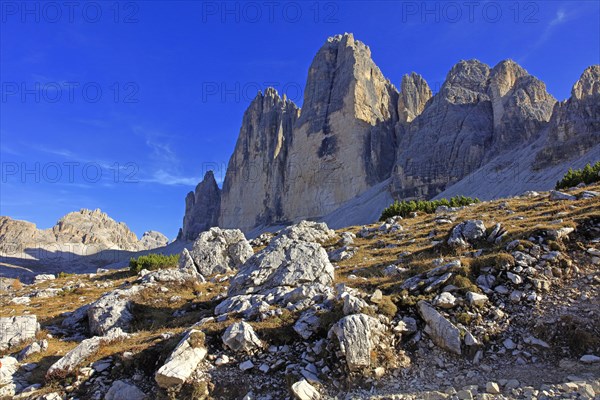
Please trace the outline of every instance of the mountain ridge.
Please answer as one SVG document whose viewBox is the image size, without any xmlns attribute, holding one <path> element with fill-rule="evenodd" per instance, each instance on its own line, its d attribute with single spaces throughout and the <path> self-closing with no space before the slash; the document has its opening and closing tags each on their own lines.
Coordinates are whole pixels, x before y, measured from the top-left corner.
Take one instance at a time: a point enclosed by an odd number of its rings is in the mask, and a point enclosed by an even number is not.
<svg viewBox="0 0 600 400">
<path fill-rule="evenodd" d="M 201 216 L 186 206 L 185 219 L 201 218 L 205 227 L 238 228 L 247 233 L 285 225 L 304 219 L 326 220 L 336 228 L 350 221 L 336 223 L 329 218 L 346 204 L 368 204 L 355 199 L 370 192 L 371 188 L 384 186 L 392 199 L 434 198 L 466 178 L 470 179 L 495 160 L 510 164 L 525 159 L 530 160 L 519 166 L 523 171 L 543 178 L 535 187 L 523 189 L 547 190 L 561 175 L 555 167 L 569 162 L 578 166 L 597 145 L 600 86 L 599 66 L 588 67 L 574 85 L 571 99 L 560 102 L 547 92 L 545 84 L 514 61 L 506 58 L 492 67 L 477 60 L 461 60 L 451 67 L 439 91 L 433 94 L 425 79 L 414 72 L 403 76 L 399 91 L 383 74 L 372 59 L 369 47 L 349 34 L 331 36 L 316 54 L 309 68 L 302 109 L 280 95 L 272 87 L 258 94 L 245 112 L 236 146 L 229 162 L 218 211 Z M 370 223 L 371 210 L 360 206 L 352 214 L 366 218 L 352 219 L 352 223 Z M 202 231 L 184 224 L 180 238 L 193 239 Z M 536 152 L 534 161 L 522 153 L 522 147 Z M 545 176 L 543 170 L 551 170 L 560 175 Z M 516 194 L 517 185 L 502 195 Z M 208 186 L 216 186 L 207 175 Z M 467 192 L 472 186 L 462 185 Z"/>
</svg>

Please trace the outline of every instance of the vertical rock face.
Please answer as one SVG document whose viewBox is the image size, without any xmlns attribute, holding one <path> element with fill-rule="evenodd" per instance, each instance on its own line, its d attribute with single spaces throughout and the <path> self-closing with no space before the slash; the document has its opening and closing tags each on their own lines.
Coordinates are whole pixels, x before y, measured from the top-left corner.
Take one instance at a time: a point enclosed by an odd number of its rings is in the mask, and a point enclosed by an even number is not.
<svg viewBox="0 0 600 400">
<path fill-rule="evenodd" d="M 492 68 L 476 60 L 460 61 L 451 69 L 440 91 L 426 105 L 423 111 L 407 127 L 405 123 L 398 131 L 399 139 L 397 162 L 393 175 L 393 190 L 398 198 L 432 197 L 475 170 L 500 152 L 512 149 L 534 137 L 550 118 L 555 101 L 545 90 L 545 85 L 511 60 L 504 61 Z"/>
<path fill-rule="evenodd" d="M 429 86 L 423 77 L 413 72 L 409 75 L 403 75 L 401 83 L 401 89 L 398 104 L 398 114 L 401 122 L 408 123 L 421 114 L 424 109 L 427 102 L 432 96 L 432 92 Z"/>
<path fill-rule="evenodd" d="M 264 94 L 259 93 L 245 112 L 236 147 L 229 163 L 223 187 L 219 223 L 223 227 L 234 227 L 247 230 L 259 225 L 278 223 L 286 218 L 283 212 L 282 202 L 287 154 L 292 138 L 292 128 L 298 118 L 300 110 L 293 102 L 279 96 L 274 89 L 268 88 Z"/>
<path fill-rule="evenodd" d="M 530 75 L 521 67 L 511 60 L 506 60 L 501 62 L 493 68 L 490 74 L 489 86 L 487 92 L 492 102 L 493 120 L 494 130 L 492 144 L 492 153 L 513 148 L 516 144 L 528 141 L 535 137 L 551 118 L 554 105 L 556 101 L 546 90 L 545 84 L 536 78 Z"/>
<path fill-rule="evenodd" d="M 545 147 L 538 153 L 534 167 L 541 168 L 581 155 L 600 143 L 600 65 L 594 65 L 587 68 L 572 88 L 571 96 L 567 101 L 557 104 L 548 127 L 548 137 Z"/>
<path fill-rule="evenodd" d="M 284 214 L 294 220 L 318 217 L 332 211 L 340 204 L 362 193 L 372 185 L 388 177 L 395 158 L 395 138 L 393 127 L 397 121 L 397 91 L 384 76 L 372 60 L 369 48 L 361 42 L 355 41 L 351 33 L 330 38 L 317 54 L 310 67 L 305 92 L 303 108 L 294 130 L 294 137 L 289 149 L 286 173 L 287 177 L 284 191 L 287 195 L 283 205 Z"/>
<path fill-rule="evenodd" d="M 183 221 L 183 226 L 178 236 L 178 239 L 189 240 L 195 240 L 200 233 L 210 228 L 218 225 L 218 221 L 221 202 L 221 192 L 216 182 L 212 171 L 208 171 L 205 175 L 203 180 L 198 184 L 194 192 L 189 192 L 186 198 L 186 202 L 185 213 Z"/>
</svg>

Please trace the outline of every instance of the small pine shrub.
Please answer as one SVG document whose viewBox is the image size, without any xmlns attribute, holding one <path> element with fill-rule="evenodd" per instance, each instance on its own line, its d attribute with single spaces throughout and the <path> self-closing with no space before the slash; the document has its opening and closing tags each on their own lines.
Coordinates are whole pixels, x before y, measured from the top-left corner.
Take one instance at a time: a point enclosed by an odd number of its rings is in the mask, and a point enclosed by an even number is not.
<svg viewBox="0 0 600 400">
<path fill-rule="evenodd" d="M 179 254 L 172 255 L 154 254 L 150 254 L 141 256 L 136 259 L 131 257 L 129 264 L 129 268 L 132 274 L 138 274 L 141 270 L 145 269 L 150 270 L 154 270 L 166 268 L 175 268 L 178 264 L 179 258 Z"/>
<path fill-rule="evenodd" d="M 600 160 L 592 166 L 588 163 L 583 169 L 578 169 L 574 170 L 570 168 L 560 181 L 557 182 L 556 186 L 556 190 L 568 188 L 573 187 L 581 183 L 589 184 L 594 183 L 600 181 Z"/>
<path fill-rule="evenodd" d="M 391 205 L 383 210 L 380 219 L 382 222 L 388 218 L 396 216 L 407 217 L 413 212 L 421 211 L 430 214 L 434 213 L 439 206 L 458 207 L 478 203 L 481 201 L 476 198 L 472 198 L 464 196 L 455 196 L 448 200 L 445 198 L 437 200 L 427 201 L 426 200 L 396 201 Z"/>
</svg>

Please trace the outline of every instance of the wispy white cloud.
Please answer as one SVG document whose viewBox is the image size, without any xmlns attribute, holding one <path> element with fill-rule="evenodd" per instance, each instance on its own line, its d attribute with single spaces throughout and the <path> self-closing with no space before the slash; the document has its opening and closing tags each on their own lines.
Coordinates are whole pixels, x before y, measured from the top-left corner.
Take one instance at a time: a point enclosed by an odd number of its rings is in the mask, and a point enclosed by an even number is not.
<svg viewBox="0 0 600 400">
<path fill-rule="evenodd" d="M 517 59 L 517 63 L 522 63 L 537 49 L 542 46 L 551 39 L 552 35 L 556 29 L 560 26 L 573 19 L 576 16 L 577 12 L 572 10 L 568 12 L 561 8 L 556 11 L 556 12 L 553 18 L 547 23 L 542 32 L 536 41 L 530 47 L 525 55 Z"/>
<path fill-rule="evenodd" d="M 142 179 L 142 182 L 152 183 L 156 183 L 164 185 L 175 186 L 175 185 L 194 186 L 200 181 L 200 177 L 188 177 L 176 175 L 170 173 L 161 169 L 159 169 L 153 173 L 153 177 L 146 179 Z"/>
<path fill-rule="evenodd" d="M 567 19 L 567 15 L 565 11 L 561 9 L 559 9 L 556 13 L 555 17 L 550 22 L 548 25 L 548 28 L 551 27 L 564 23 Z"/>
<path fill-rule="evenodd" d="M 151 172 L 146 176 L 141 177 L 140 182 L 150 183 L 173 186 L 175 185 L 194 186 L 202 179 L 195 176 L 187 176 L 182 173 L 181 160 L 174 150 L 172 149 L 170 140 L 178 136 L 151 129 L 147 129 L 141 126 L 135 126 L 131 128 L 135 134 L 141 136 L 150 151 L 149 156 L 150 159 L 144 169 Z"/>
</svg>

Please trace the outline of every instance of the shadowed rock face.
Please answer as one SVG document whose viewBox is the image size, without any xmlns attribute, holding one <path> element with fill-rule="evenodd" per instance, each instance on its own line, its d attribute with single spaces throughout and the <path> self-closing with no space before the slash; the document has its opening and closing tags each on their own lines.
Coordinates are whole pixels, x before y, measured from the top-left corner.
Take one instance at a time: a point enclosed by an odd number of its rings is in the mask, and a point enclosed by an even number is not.
<svg viewBox="0 0 600 400">
<path fill-rule="evenodd" d="M 219 223 L 223 227 L 234 227 L 246 230 L 258 225 L 277 223 L 286 219 L 282 209 L 282 200 L 286 174 L 285 169 L 288 151 L 292 140 L 292 128 L 299 115 L 299 108 L 292 102 L 279 96 L 274 89 L 268 88 L 264 94 L 259 93 L 245 112 L 237 143 L 229 163 L 223 187 Z"/>
<path fill-rule="evenodd" d="M 587 68 L 572 88 L 571 98 L 556 105 L 547 129 L 548 135 L 546 145 L 537 155 L 535 167 L 540 169 L 583 154 L 600 142 L 600 65 L 594 65 Z"/>
<path fill-rule="evenodd" d="M 402 198 L 430 198 L 477 169 L 500 152 L 512 149 L 534 137 L 550 118 L 555 101 L 545 90 L 545 85 L 511 60 L 503 61 L 492 69 L 477 60 L 460 61 L 452 68 L 440 90 L 427 104 L 422 113 L 407 126 L 401 126 L 396 166 L 393 175 L 393 191 L 396 196 Z"/>
<path fill-rule="evenodd" d="M 216 182 L 212 171 L 208 171 L 205 175 L 203 180 L 197 186 L 194 192 L 189 192 L 186 198 L 186 205 L 183 226 L 178 235 L 178 239 L 189 240 L 187 241 L 195 240 L 200 233 L 218 225 L 218 220 L 221 201 L 221 194 Z"/>
</svg>

